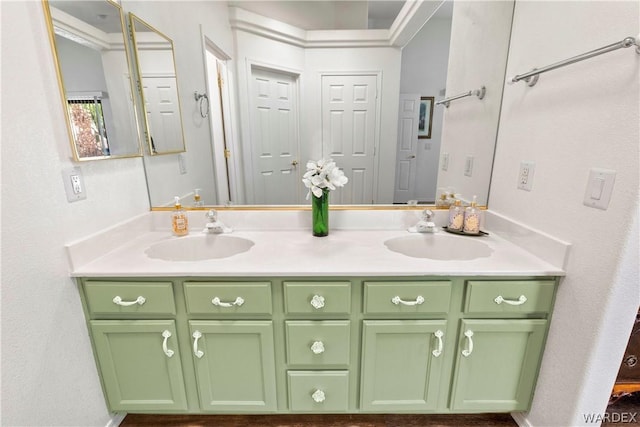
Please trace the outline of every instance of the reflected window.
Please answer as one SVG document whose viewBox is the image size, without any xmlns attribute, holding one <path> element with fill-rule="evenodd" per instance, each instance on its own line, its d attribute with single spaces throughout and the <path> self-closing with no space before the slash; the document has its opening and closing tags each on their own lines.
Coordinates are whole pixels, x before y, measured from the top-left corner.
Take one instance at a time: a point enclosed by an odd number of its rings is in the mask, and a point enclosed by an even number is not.
<svg viewBox="0 0 640 427">
<path fill-rule="evenodd" d="M 92 97 L 80 97 L 67 100 L 68 113 L 70 118 L 73 136 L 78 152 L 79 157 L 86 157 L 109 156 L 110 152 L 108 142 L 105 126 L 102 103 L 102 99 L 96 95 Z"/>
</svg>

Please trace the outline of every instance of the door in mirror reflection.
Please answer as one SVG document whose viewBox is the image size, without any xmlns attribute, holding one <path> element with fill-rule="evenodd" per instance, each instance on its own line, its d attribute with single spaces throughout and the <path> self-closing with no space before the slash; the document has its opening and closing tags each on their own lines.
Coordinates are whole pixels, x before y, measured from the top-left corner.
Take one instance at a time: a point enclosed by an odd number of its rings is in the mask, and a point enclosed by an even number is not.
<svg viewBox="0 0 640 427">
<path fill-rule="evenodd" d="M 300 204 L 300 185 L 302 177 L 298 166 L 299 162 L 297 80 L 295 76 L 280 72 L 270 71 L 252 66 L 252 90 L 251 94 L 252 104 L 250 117 L 251 123 L 251 147 L 253 170 L 247 178 L 253 178 L 253 204 Z"/>
<path fill-rule="evenodd" d="M 377 90 L 378 76 L 374 75 L 322 75 L 322 148 L 324 157 L 333 159 L 349 180 L 349 185 L 332 192 L 332 203 L 351 204 L 373 203 L 373 185 L 376 180 L 374 168 L 374 154 L 377 137 L 376 123 L 377 107 Z"/>
<path fill-rule="evenodd" d="M 135 15 L 130 13 L 134 49 L 140 82 L 142 103 L 144 112 L 144 128 L 149 151 L 151 155 L 185 152 L 185 145 L 183 131 L 179 96 L 172 40 Z"/>
<path fill-rule="evenodd" d="M 124 20 L 120 6 L 113 1 L 71 1 L 51 0 L 43 3 L 52 39 L 74 160 L 89 160 L 136 156 L 141 155 L 130 74 L 129 60 L 125 46 Z"/>
</svg>

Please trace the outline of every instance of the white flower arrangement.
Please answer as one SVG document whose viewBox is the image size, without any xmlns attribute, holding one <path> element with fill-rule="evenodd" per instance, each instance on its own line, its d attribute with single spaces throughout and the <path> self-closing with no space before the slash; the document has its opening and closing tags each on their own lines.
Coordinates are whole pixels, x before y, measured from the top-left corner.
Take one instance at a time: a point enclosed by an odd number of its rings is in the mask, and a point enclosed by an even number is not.
<svg viewBox="0 0 640 427">
<path fill-rule="evenodd" d="M 338 168 L 333 160 L 329 159 L 330 160 L 321 159 L 316 162 L 310 161 L 306 164 L 307 171 L 303 176 L 302 180 L 304 184 L 309 190 L 307 196 L 307 200 L 312 192 L 315 197 L 321 197 L 324 189 L 334 190 L 338 187 L 342 187 L 348 182 L 348 178 L 344 175 L 343 171 Z"/>
</svg>

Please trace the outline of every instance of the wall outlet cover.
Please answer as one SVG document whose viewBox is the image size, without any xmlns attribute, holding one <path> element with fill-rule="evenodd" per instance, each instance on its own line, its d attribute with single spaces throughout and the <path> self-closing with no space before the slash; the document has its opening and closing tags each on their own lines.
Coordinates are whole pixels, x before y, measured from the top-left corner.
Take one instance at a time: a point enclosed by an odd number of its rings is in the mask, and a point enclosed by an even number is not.
<svg viewBox="0 0 640 427">
<path fill-rule="evenodd" d="M 473 167 L 474 157 L 470 155 L 468 157 L 467 155 L 465 162 L 464 175 L 468 177 L 472 177 Z"/>
<path fill-rule="evenodd" d="M 81 171 L 79 167 L 75 167 L 71 168 L 65 169 L 62 172 L 63 182 L 68 202 L 73 202 L 86 199 L 86 189 Z"/>
<path fill-rule="evenodd" d="M 448 153 L 444 153 L 442 154 L 441 165 L 441 169 L 442 171 L 446 171 L 448 170 L 449 160 L 449 155 Z"/>
<path fill-rule="evenodd" d="M 519 169 L 517 188 L 522 190 L 531 191 L 532 189 L 535 167 L 535 163 L 531 161 L 522 161 L 520 164 L 520 171 Z"/>
</svg>

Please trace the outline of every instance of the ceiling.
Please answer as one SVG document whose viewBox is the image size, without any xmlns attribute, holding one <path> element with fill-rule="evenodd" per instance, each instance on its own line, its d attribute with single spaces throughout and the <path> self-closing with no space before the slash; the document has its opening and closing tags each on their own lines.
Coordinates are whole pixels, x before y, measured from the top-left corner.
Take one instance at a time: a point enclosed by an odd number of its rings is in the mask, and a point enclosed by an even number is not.
<svg viewBox="0 0 640 427">
<path fill-rule="evenodd" d="M 319 0 L 283 0 L 279 1 L 271 0 L 262 1 L 244 0 L 230 0 L 228 5 L 241 8 L 257 14 L 278 20 L 305 30 L 335 30 L 358 29 L 380 29 L 389 28 L 391 24 L 404 4 L 406 0 L 374 0 L 370 1 L 362 0 L 333 0 L 329 1 Z"/>
<path fill-rule="evenodd" d="M 66 13 L 106 33 L 122 33 L 122 28 L 119 8 L 110 3 L 106 2 L 69 0 L 49 0 L 49 5 Z"/>
</svg>

